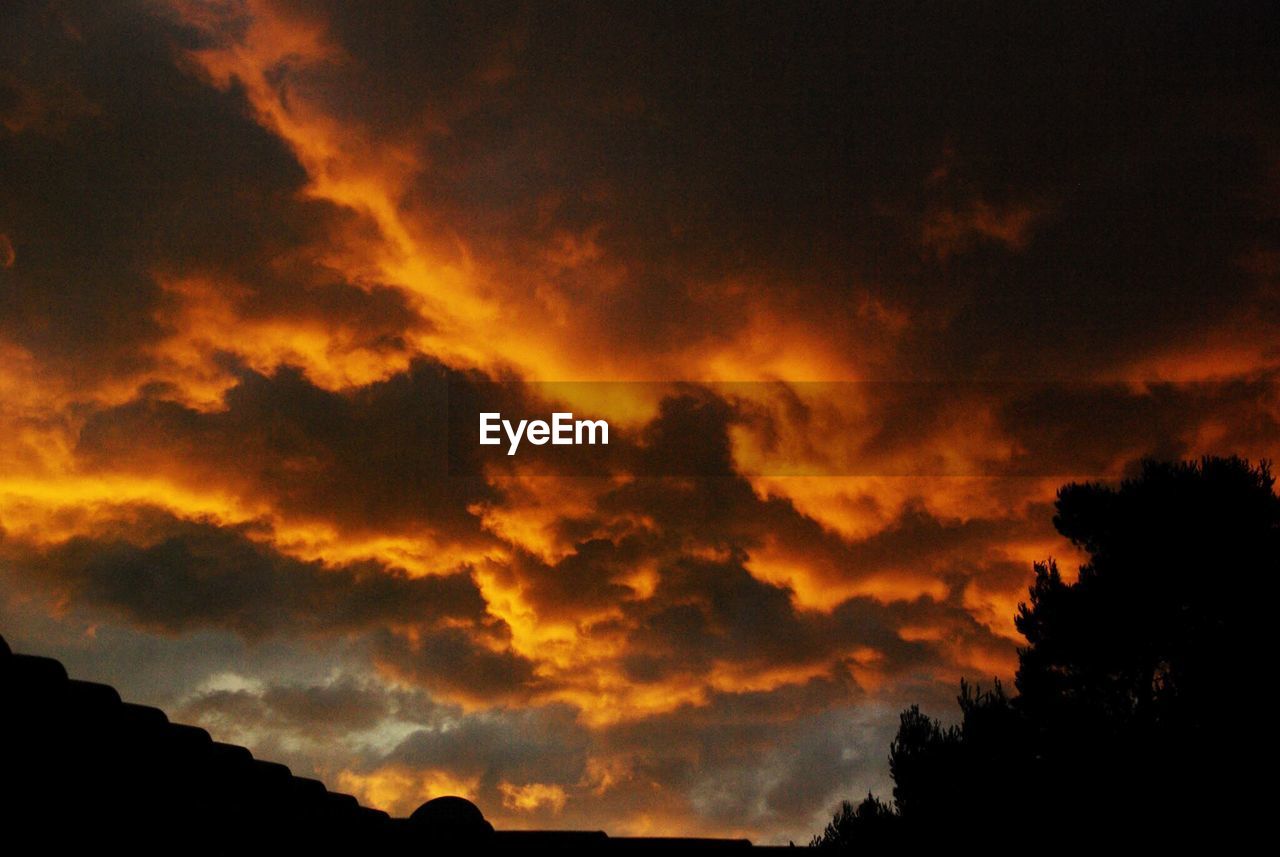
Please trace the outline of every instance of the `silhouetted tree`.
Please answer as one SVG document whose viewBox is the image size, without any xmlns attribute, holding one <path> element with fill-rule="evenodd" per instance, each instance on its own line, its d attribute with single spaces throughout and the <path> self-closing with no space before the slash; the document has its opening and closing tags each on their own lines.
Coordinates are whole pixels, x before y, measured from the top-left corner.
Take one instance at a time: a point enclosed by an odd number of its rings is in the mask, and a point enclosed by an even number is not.
<svg viewBox="0 0 1280 857">
<path fill-rule="evenodd" d="M 1118 489 L 1094 483 L 1068 485 L 1059 492 L 1053 524 L 1089 557 L 1074 582 L 1066 583 L 1052 562 L 1037 565 L 1029 603 L 1021 605 L 1015 623 L 1029 643 L 1020 653 L 1017 687 L 1024 704 L 1039 717 L 1084 718 L 1091 727 L 1112 729 L 1156 722 L 1187 728 L 1215 723 L 1223 711 L 1221 694 L 1236 690 L 1242 651 L 1258 628 L 1245 619 L 1257 603 L 1257 593 L 1280 569 L 1280 506 L 1266 462 L 1255 469 L 1239 458 L 1207 458 L 1199 462 L 1145 463 L 1138 478 L 1124 481 Z"/>
<path fill-rule="evenodd" d="M 899 730 L 890 747 L 889 760 L 890 772 L 895 784 L 893 794 L 896 807 L 905 816 L 944 814 L 948 811 L 948 803 L 955 790 L 955 780 L 958 775 L 961 734 L 958 727 L 945 728 L 937 721 L 923 714 L 915 704 L 900 715 Z"/>
<path fill-rule="evenodd" d="M 961 682 L 961 723 L 947 728 L 912 706 L 904 712 L 889 754 L 895 804 L 904 840 L 934 844 L 979 821 L 1036 850 L 1060 850 L 1088 842 L 1164 844 L 1198 833 L 1240 828 L 1239 818 L 1260 817 L 1261 792 L 1248 786 L 1259 766 L 1240 731 L 1240 712 L 1259 679 L 1256 665 L 1273 581 L 1280 568 L 1280 506 L 1269 467 L 1233 457 L 1169 463 L 1145 461 L 1137 475 L 1114 486 L 1095 483 L 1067 484 L 1058 493 L 1054 526 L 1088 556 L 1074 580 L 1066 580 L 1052 559 L 1034 565 L 1035 579 L 1014 621 L 1027 643 L 1019 652 L 1015 697 L 1007 696 L 998 681 L 988 692 Z M 1232 795 L 1234 822 L 1204 811 L 1206 788 Z"/>
<path fill-rule="evenodd" d="M 893 809 L 869 792 L 867 797 L 856 807 L 848 801 L 843 801 L 829 824 L 809 844 L 814 847 L 839 848 L 856 848 L 860 853 L 875 854 L 884 852 L 896 843 L 900 819 Z"/>
<path fill-rule="evenodd" d="M 946 726 L 912 706 L 902 713 L 898 732 L 890 747 L 889 764 L 894 784 L 894 804 L 901 817 L 913 827 L 928 825 L 946 827 L 989 814 L 993 800 L 1007 806 L 1021 801 L 1023 785 L 1014 775 L 1025 767 L 1023 760 L 1028 744 L 1025 719 L 997 679 L 988 691 L 962 680 L 958 702 L 963 717 L 958 725 Z"/>
</svg>

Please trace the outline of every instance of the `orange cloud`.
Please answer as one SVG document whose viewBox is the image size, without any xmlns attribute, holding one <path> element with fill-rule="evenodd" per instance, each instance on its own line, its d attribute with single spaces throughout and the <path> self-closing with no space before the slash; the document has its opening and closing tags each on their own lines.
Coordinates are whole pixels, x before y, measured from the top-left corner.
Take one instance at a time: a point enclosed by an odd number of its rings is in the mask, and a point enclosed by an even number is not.
<svg viewBox="0 0 1280 857">
<path fill-rule="evenodd" d="M 1064 480 L 1119 475 L 1139 456 L 1231 451 L 1273 456 L 1278 444 L 1276 267 L 1253 140 L 1196 120 L 1181 104 L 1116 103 L 1115 112 L 1161 119 L 1119 137 L 1059 91 L 1045 92 L 1046 115 L 992 115 L 987 91 L 1010 74 L 968 51 L 937 81 L 906 59 L 846 47 L 896 43 L 900 37 L 800 16 L 789 24 L 830 52 L 795 52 L 771 34 L 656 12 L 654 31 L 596 9 L 575 27 L 535 9 L 415 17 L 421 10 L 172 1 L 128 17 L 84 9 L 19 19 L 23 61 L 0 69 L 0 619 L 49 647 L 100 645 L 157 704 L 182 704 L 397 814 L 446 791 L 476 798 L 503 824 L 606 826 L 612 833 L 739 833 L 774 838 L 810 822 L 843 790 L 884 787 L 883 747 L 898 707 L 925 693 L 948 698 L 958 677 L 1009 676 L 1017 640 L 1011 620 L 1036 560 L 1077 556 L 1053 531 L 1049 503 Z M 547 411 L 562 407 L 609 418 L 617 440 L 577 476 L 563 476 L 543 459 L 448 461 L 449 384 L 476 399 Z M 371 718 L 306 742 L 260 688 L 357 676 Z M 209 682 L 230 672 L 252 684 L 251 697 L 209 698 Z M 943 64 L 955 51 L 924 32 L 922 52 Z M 319 712 L 315 695 L 284 693 L 280 703 Z"/>
</svg>

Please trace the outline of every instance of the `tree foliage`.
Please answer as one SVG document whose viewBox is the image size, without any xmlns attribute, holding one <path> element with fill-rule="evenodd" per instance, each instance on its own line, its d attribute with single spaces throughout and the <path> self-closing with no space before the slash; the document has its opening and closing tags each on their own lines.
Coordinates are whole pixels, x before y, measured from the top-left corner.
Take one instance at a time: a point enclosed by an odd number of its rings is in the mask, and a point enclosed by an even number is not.
<svg viewBox="0 0 1280 857">
<path fill-rule="evenodd" d="M 1066 579 L 1052 559 L 1034 565 L 1034 582 L 1014 621 L 1027 643 L 1020 650 L 1013 697 L 997 682 L 987 690 L 961 682 L 959 724 L 945 727 L 913 706 L 903 712 L 889 758 L 894 790 L 893 816 L 899 843 L 938 844 L 978 822 L 1053 851 L 1098 841 L 1167 845 L 1195 828 L 1202 832 L 1213 825 L 1204 812 L 1206 787 L 1235 796 L 1237 813 L 1257 812 L 1257 790 L 1242 789 L 1257 761 L 1238 747 L 1241 701 L 1253 690 L 1265 622 L 1262 612 L 1280 565 L 1280 503 L 1267 462 L 1255 466 L 1235 457 L 1185 462 L 1145 462 L 1137 475 L 1115 486 L 1098 483 L 1068 484 L 1057 493 L 1054 526 L 1088 557 L 1073 580 Z M 864 826 L 860 809 L 832 820 L 858 835 Z M 823 835 L 821 844 L 843 844 L 855 837 Z"/>
<path fill-rule="evenodd" d="M 848 801 L 842 801 L 831 822 L 809 844 L 814 847 L 845 848 L 856 847 L 867 853 L 876 853 L 893 842 L 899 818 L 892 808 L 870 793 L 856 807 Z"/>
</svg>

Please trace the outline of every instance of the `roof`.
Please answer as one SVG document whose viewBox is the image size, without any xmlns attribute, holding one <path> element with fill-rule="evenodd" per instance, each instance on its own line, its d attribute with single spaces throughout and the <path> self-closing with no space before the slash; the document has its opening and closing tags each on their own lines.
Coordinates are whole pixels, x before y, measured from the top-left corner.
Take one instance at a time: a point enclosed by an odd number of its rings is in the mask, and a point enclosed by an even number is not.
<svg viewBox="0 0 1280 857">
<path fill-rule="evenodd" d="M 330 791 L 319 781 L 293 775 L 287 766 L 255 758 L 247 748 L 215 741 L 205 729 L 170 722 L 161 709 L 123 702 L 114 687 L 69 678 L 60 661 L 12 652 L 0 636 L 0 725 L 6 784 L 0 793 L 1 841 L 23 833 L 58 852 L 87 851 L 108 846 L 142 854 L 229 854 L 298 853 L 422 854 L 480 845 L 488 852 L 517 853 L 530 849 L 555 853 L 698 854 L 755 850 L 748 840 L 677 838 L 611 837 L 600 831 L 495 831 L 471 803 L 456 797 L 427 802 L 409 819 L 393 818 L 383 811 L 360 805 L 354 796 Z"/>
</svg>

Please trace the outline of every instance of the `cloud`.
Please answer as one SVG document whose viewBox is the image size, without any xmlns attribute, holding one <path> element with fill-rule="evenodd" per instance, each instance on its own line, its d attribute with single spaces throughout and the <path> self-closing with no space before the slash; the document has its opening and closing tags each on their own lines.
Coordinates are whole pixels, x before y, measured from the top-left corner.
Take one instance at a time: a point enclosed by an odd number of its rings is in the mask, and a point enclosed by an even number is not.
<svg viewBox="0 0 1280 857">
<path fill-rule="evenodd" d="M 375 659 L 396 675 L 451 697 L 490 703 L 502 701 L 524 701 L 546 684 L 536 676 L 535 662 L 506 647 L 507 639 L 500 621 L 485 630 L 499 632 L 496 640 L 484 640 L 489 634 L 481 633 L 479 640 L 476 633 L 458 628 L 446 628 L 408 638 L 400 635 L 382 634 L 377 638 Z"/>
<path fill-rule="evenodd" d="M 402 570 L 369 561 L 328 567 L 318 561 L 298 561 L 251 537 L 246 527 L 221 527 L 208 522 L 182 520 L 160 512 L 143 516 L 150 519 L 145 527 L 123 526 L 96 536 L 77 536 L 44 548 L 5 540 L 7 559 L 31 583 L 59 592 L 60 597 L 110 611 L 139 626 L 171 635 L 207 628 L 228 629 L 252 639 L 278 634 L 342 634 L 387 627 L 426 626 L 449 621 L 485 621 L 485 602 L 466 570 L 447 575 L 412 578 Z"/>
<path fill-rule="evenodd" d="M 465 718 L 450 728 L 419 730 L 409 735 L 384 760 L 418 768 L 441 768 L 466 776 L 477 776 L 495 790 L 502 781 L 572 784 L 583 775 L 588 735 L 576 722 L 575 711 L 563 706 L 501 710 Z"/>
<path fill-rule="evenodd" d="M 221 728 L 270 730 L 296 734 L 310 740 L 331 740 L 343 738 L 348 733 L 374 727 L 392 710 L 389 698 L 382 693 L 360 686 L 349 678 L 329 685 L 273 685 L 260 692 L 244 689 L 216 689 L 198 694 L 175 713 L 175 717 Z"/>
<path fill-rule="evenodd" d="M 502 824 L 805 839 L 837 799 L 887 787 L 884 750 L 898 707 L 913 701 L 949 706 L 956 678 L 1008 675 L 1016 642 L 1010 620 L 1036 559 L 1073 556 L 1052 528 L 1048 503 L 1066 477 L 1120 475 L 1140 456 L 1236 452 L 1275 458 L 1277 439 L 1276 99 L 1271 31 L 1255 7 L 994 8 L 914 12 L 843 4 L 646 6 L 623 16 L 598 4 L 171 2 L 8 4 L 0 32 L 0 613 L 33 652 L 48 647 L 73 665 L 402 812 L 439 790 L 465 790 Z M 472 411 L 540 417 L 561 406 L 614 420 L 610 448 L 525 448 L 517 461 L 473 445 Z"/>
<path fill-rule="evenodd" d="M 318 387 L 294 367 L 281 367 L 270 376 L 239 369 L 239 382 L 226 393 L 220 410 L 204 411 L 172 401 L 160 391 L 90 415 L 79 435 L 76 453 L 85 466 L 99 471 L 170 472 L 178 482 L 221 485 L 265 501 L 285 516 L 330 523 L 355 532 L 431 532 L 442 541 L 478 542 L 484 538 L 467 506 L 496 496 L 479 477 L 451 475 L 468 467 L 450 460 L 449 394 L 465 389 L 466 376 L 428 360 L 418 360 L 407 370 L 388 379 L 338 393 Z"/>
</svg>

